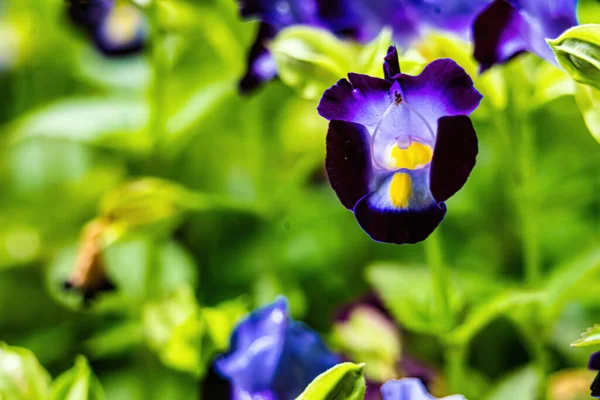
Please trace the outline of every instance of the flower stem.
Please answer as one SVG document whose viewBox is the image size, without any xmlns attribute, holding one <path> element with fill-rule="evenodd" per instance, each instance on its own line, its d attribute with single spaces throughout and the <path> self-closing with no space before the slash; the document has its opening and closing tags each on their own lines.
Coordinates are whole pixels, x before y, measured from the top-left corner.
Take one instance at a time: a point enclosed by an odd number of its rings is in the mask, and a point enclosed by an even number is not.
<svg viewBox="0 0 600 400">
<path fill-rule="evenodd" d="M 522 232 L 523 254 L 523 260 L 525 271 L 525 278 L 528 285 L 532 287 L 537 287 L 541 279 L 541 263 L 540 250 L 538 238 L 537 219 L 537 209 L 536 198 L 534 188 L 534 172 L 535 142 L 534 133 L 529 118 L 525 117 L 519 118 L 521 134 L 520 167 L 521 171 L 521 190 L 522 198 L 516 200 L 518 205 L 521 216 Z"/>
<path fill-rule="evenodd" d="M 434 313 L 440 322 L 440 327 L 444 330 L 448 330 L 452 328 L 454 321 L 450 304 L 450 280 L 448 271 L 443 260 L 443 252 L 440 237 L 439 229 L 432 233 L 424 243 L 425 247 L 426 259 L 429 266 L 432 278 L 433 298 Z"/>
</svg>

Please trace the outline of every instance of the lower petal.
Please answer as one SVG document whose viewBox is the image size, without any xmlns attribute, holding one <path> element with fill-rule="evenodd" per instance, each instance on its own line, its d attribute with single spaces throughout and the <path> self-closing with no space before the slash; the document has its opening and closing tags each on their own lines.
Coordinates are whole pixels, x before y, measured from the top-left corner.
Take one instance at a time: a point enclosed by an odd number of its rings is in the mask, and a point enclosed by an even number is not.
<svg viewBox="0 0 600 400">
<path fill-rule="evenodd" d="M 478 148 L 478 140 L 473 126 L 469 117 L 465 116 L 454 116 L 450 117 L 442 117 L 438 122 L 438 132 L 431 165 L 430 180 L 430 186 L 433 197 L 439 202 L 445 201 L 457 192 L 465 183 L 475 165 Z"/>
<path fill-rule="evenodd" d="M 369 134 L 367 130 L 361 125 L 343 121 L 334 120 L 330 122 L 326 140 L 326 159 L 325 164 L 328 178 L 332 187 L 340 200 L 345 207 L 352 210 L 358 200 L 368 193 L 371 176 L 371 164 Z"/>
<path fill-rule="evenodd" d="M 430 193 L 428 179 L 429 167 L 413 171 L 407 170 L 394 173 L 385 180 L 378 190 L 362 198 L 356 205 L 354 209 L 355 216 L 359 224 L 373 240 L 381 242 L 401 244 L 408 243 L 417 243 L 427 238 L 435 229 L 444 218 L 446 211 L 445 203 L 437 203 Z"/>
</svg>

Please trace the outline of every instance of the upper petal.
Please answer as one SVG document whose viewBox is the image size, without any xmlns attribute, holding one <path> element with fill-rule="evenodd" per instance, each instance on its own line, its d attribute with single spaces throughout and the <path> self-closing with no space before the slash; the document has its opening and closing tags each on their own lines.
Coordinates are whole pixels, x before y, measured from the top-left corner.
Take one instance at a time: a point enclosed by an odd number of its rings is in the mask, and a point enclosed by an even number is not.
<svg viewBox="0 0 600 400">
<path fill-rule="evenodd" d="M 384 66 L 383 64 L 384 74 L 385 78 L 390 81 L 395 79 L 397 75 L 401 73 L 396 46 L 392 44 L 388 49 L 386 57 L 384 59 Z"/>
<path fill-rule="evenodd" d="M 328 178 L 331 185 L 340 200 L 345 207 L 352 210 L 358 200 L 369 192 L 369 184 L 372 176 L 369 132 L 361 125 L 343 121 L 334 120 L 330 122 L 326 140 L 326 159 L 325 164 Z"/>
<path fill-rule="evenodd" d="M 404 92 L 405 101 L 414 109 L 421 113 L 432 127 L 436 126 L 438 119 L 444 116 L 461 115 L 467 115 L 476 109 L 483 96 L 475 89 L 472 80 L 462 67 L 452 60 L 448 59 L 439 59 L 429 63 L 419 76 L 400 75 L 397 80 L 400 84 Z"/>
<path fill-rule="evenodd" d="M 479 62 L 481 70 L 485 71 L 495 64 L 500 63 L 504 63 L 522 52 L 529 49 L 527 39 L 524 33 L 528 29 L 526 21 L 515 8 L 503 0 L 495 0 L 489 7 L 485 9 L 475 21 L 473 30 L 474 50 L 474 58 Z"/>
<path fill-rule="evenodd" d="M 496 0 L 477 19 L 474 26 L 475 58 L 480 62 L 482 71 L 497 63 L 502 63 L 524 51 L 529 51 L 555 64 L 555 57 L 544 39 L 558 37 L 561 33 L 577 24 L 576 10 L 577 6 L 577 0 Z"/>
<path fill-rule="evenodd" d="M 285 343 L 286 333 L 289 321 L 287 302 L 284 298 L 279 298 L 274 303 L 254 311 L 237 325 L 231 337 L 229 352 L 215 359 L 215 366 L 218 373 L 231 382 L 242 391 L 253 393 L 257 393 L 270 390 L 275 375 L 278 370 Z"/>
<path fill-rule="evenodd" d="M 431 165 L 430 178 L 430 186 L 433 197 L 439 202 L 445 201 L 457 192 L 465 183 L 475 164 L 478 151 L 478 140 L 471 121 L 468 116 L 452 116 L 450 117 L 442 117 L 438 122 L 438 132 Z"/>
<path fill-rule="evenodd" d="M 470 30 L 473 22 L 476 17 L 490 1 L 490 0 L 408 0 L 409 5 L 419 10 L 419 19 L 422 23 L 435 28 L 453 32 L 459 35 L 466 37 Z"/>
<path fill-rule="evenodd" d="M 375 126 L 393 100 L 390 90 L 392 83 L 383 79 L 368 76 L 360 74 L 350 73 L 348 79 L 341 79 L 333 86 L 325 91 L 317 108 L 320 115 L 329 120 L 338 120 L 357 123 L 369 127 Z"/>
<path fill-rule="evenodd" d="M 437 203 L 430 193 L 429 186 L 429 167 L 417 170 L 403 170 L 387 176 L 377 190 L 364 197 L 355 205 L 354 212 L 358 223 L 373 240 L 382 242 L 399 244 L 420 242 L 428 237 L 445 217 L 446 207 L 444 203 Z"/>
</svg>

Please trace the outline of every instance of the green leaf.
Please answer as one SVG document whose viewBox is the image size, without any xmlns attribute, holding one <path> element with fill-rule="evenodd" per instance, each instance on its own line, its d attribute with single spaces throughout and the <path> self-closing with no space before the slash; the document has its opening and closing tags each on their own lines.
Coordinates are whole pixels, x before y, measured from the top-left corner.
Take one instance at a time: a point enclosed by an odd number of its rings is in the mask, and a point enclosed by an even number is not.
<svg viewBox="0 0 600 400">
<path fill-rule="evenodd" d="M 559 37 L 553 40 L 547 40 L 553 51 L 559 63 L 571 76 L 577 82 L 600 89 L 600 25 L 596 24 L 587 24 L 574 27 L 566 31 Z"/>
<path fill-rule="evenodd" d="M 500 381 L 491 391 L 485 399 L 486 400 L 511 400 L 515 399 L 522 400 L 534 400 L 538 398 L 538 390 L 542 377 L 539 370 L 533 366 L 528 366 L 511 373 Z"/>
<path fill-rule="evenodd" d="M 424 266 L 417 267 L 388 264 L 375 264 L 367 269 L 367 280 L 375 289 L 393 315 L 401 325 L 413 331 L 427 333 L 437 333 L 444 330 L 437 319 L 433 312 L 431 275 L 429 270 Z M 461 300 L 459 293 L 455 291 L 455 296 L 451 299 L 453 308 L 459 309 Z"/>
<path fill-rule="evenodd" d="M 600 269 L 600 249 L 594 248 L 589 251 L 566 263 L 554 269 L 547 281 L 545 287 L 545 292 L 547 297 L 546 310 L 548 320 L 555 320 L 560 315 L 565 305 L 579 294 L 581 285 L 587 285 L 589 281 Z"/>
<path fill-rule="evenodd" d="M 509 316 L 514 322 L 519 322 L 518 318 L 529 311 L 534 306 L 542 304 L 545 298 L 541 292 L 510 291 L 501 294 L 489 301 L 471 311 L 463 323 L 448 336 L 447 340 L 454 343 L 466 344 L 482 329 L 494 320 L 501 316 Z"/>
<path fill-rule="evenodd" d="M 15 400 L 47 400 L 50 389 L 50 376 L 46 370 L 41 366 L 33 353 L 29 350 L 24 348 L 8 346 L 6 343 L 0 342 L 0 399 Z"/>
<path fill-rule="evenodd" d="M 76 98 L 59 101 L 37 110 L 30 112 L 15 122 L 9 130 L 13 143 L 28 139 L 42 137 L 78 142 L 101 147 L 130 151 L 136 153 L 146 153 L 150 148 L 150 140 L 145 129 L 149 118 L 149 111 L 147 105 L 138 100 L 132 100 L 120 97 L 107 97 L 103 98 Z"/>
<path fill-rule="evenodd" d="M 104 400 L 104 392 L 99 380 L 93 373 L 85 357 L 79 356 L 76 360 L 74 367 L 60 375 L 55 381 L 52 386 L 52 393 L 49 400 Z"/>
<path fill-rule="evenodd" d="M 320 97 L 323 92 L 341 78 L 353 70 L 353 66 L 358 57 L 356 48 L 347 43 L 341 41 L 328 31 L 305 26 L 294 26 L 281 31 L 269 46 L 278 67 L 278 73 L 283 82 L 300 92 L 303 97 L 313 99 Z"/>
<path fill-rule="evenodd" d="M 199 377 L 205 373 L 207 363 L 205 359 L 206 354 L 213 354 L 211 350 L 204 349 L 211 344 L 207 340 L 205 321 L 198 317 L 200 310 L 191 287 L 183 287 L 172 295 L 161 301 L 148 304 L 143 310 L 143 321 L 145 333 L 149 347 L 156 351 L 164 365 L 182 371 L 188 372 Z"/>
<path fill-rule="evenodd" d="M 576 85 L 575 96 L 576 102 L 579 107 L 587 127 L 592 136 L 600 143 L 600 91 L 588 86 L 580 85 Z"/>
<path fill-rule="evenodd" d="M 366 392 L 366 384 L 363 372 L 364 365 L 359 365 L 351 363 L 343 363 L 333 367 L 315 378 L 302 394 L 295 399 L 298 400 L 336 400 L 340 399 L 349 400 L 363 400 Z"/>
<path fill-rule="evenodd" d="M 582 333 L 580 338 L 575 341 L 570 345 L 573 347 L 584 347 L 589 346 L 596 345 L 600 344 L 600 325 L 596 324 L 594 326 L 587 329 L 586 332 Z"/>
<path fill-rule="evenodd" d="M 232 300 L 221 303 L 215 307 L 203 307 L 200 314 L 206 323 L 208 332 L 217 351 L 225 351 L 228 347 L 231 334 L 237 323 L 242 317 L 248 313 L 248 304 L 241 298 Z"/>
</svg>

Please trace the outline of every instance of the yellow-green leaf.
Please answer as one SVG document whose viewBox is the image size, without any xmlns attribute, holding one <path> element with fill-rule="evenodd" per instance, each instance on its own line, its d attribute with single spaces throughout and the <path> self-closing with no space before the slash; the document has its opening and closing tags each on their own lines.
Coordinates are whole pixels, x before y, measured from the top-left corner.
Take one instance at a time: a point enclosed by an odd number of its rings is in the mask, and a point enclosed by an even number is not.
<svg viewBox="0 0 600 400">
<path fill-rule="evenodd" d="M 363 400 L 366 392 L 366 384 L 363 372 L 364 364 L 343 363 L 335 366 L 318 376 L 305 390 L 296 400 L 335 400 L 339 399 L 350 400 Z"/>
</svg>

